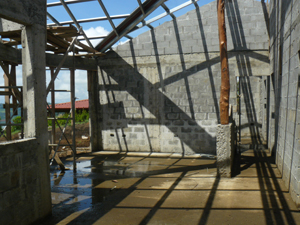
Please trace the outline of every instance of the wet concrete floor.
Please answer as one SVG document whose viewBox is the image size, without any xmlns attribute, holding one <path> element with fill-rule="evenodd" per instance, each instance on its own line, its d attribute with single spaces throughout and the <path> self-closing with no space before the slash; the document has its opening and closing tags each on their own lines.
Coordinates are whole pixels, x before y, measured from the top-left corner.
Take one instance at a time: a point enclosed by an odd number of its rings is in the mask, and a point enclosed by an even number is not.
<svg viewBox="0 0 300 225">
<path fill-rule="evenodd" d="M 77 163 L 77 174 L 70 170 L 63 173 L 52 167 L 51 172 L 53 215 L 37 223 L 42 225 L 57 224 L 119 224 L 123 225 L 128 224 L 238 224 L 300 224 L 300 211 L 293 202 L 283 183 L 279 172 L 267 151 L 255 151 L 249 150 L 242 153 L 239 163 L 239 169 L 235 178 L 216 178 L 216 168 L 215 159 L 181 157 L 169 154 L 141 154 L 134 153 L 123 154 L 104 152 L 93 153 L 79 156 Z M 72 167 L 72 158 L 68 158 L 66 162 L 67 167 Z"/>
</svg>

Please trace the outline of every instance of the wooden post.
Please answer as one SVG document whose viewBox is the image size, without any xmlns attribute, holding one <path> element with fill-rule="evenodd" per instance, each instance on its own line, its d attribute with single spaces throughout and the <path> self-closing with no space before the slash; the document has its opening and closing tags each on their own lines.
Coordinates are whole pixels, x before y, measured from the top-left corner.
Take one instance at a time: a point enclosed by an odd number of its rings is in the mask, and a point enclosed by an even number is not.
<svg viewBox="0 0 300 225">
<path fill-rule="evenodd" d="M 55 83 L 54 81 L 51 87 L 52 90 L 51 95 L 51 107 L 52 117 L 56 117 L 55 114 L 55 90 L 54 92 L 55 88 Z M 55 120 L 50 121 L 52 122 L 51 140 L 52 144 L 55 144 L 56 142 L 56 135 L 55 124 Z M 50 67 L 51 75 L 51 79 L 55 78 L 54 77 L 54 69 L 56 68 Z M 53 145 L 52 150 L 55 150 L 55 148 Z M 50 112 L 50 109 L 49 110 Z"/>
<path fill-rule="evenodd" d="M 5 114 L 6 118 L 5 120 L 7 125 L 6 126 L 6 136 L 7 140 L 12 140 L 11 131 L 10 118 L 11 120 L 10 110 L 11 112 L 10 105 L 10 96 L 12 95 L 5 95 Z M 4 85 L 6 86 L 10 86 L 9 78 L 8 78 L 7 74 L 4 74 Z M 6 88 L 5 91 L 9 92 L 11 90 L 10 88 Z"/>
<path fill-rule="evenodd" d="M 71 98 L 71 103 L 72 115 L 71 113 L 72 121 L 72 132 L 73 130 L 72 140 L 73 158 L 73 172 L 75 173 L 77 169 L 76 166 L 76 146 L 75 129 L 75 114 L 76 110 L 75 105 L 75 71 L 74 69 L 70 69 L 70 80 Z"/>
<path fill-rule="evenodd" d="M 227 45 L 226 31 L 225 16 L 225 0 L 218 0 L 218 14 L 219 36 L 220 49 L 221 67 L 221 82 L 220 103 L 220 122 L 224 125 L 229 124 L 229 100 L 230 88 L 229 73 L 228 66 Z"/>
</svg>

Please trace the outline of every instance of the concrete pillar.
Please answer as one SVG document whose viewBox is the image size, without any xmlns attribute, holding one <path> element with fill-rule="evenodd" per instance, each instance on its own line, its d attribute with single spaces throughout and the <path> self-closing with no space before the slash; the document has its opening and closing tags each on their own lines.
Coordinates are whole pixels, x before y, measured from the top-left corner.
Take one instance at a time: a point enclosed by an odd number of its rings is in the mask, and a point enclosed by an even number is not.
<svg viewBox="0 0 300 225">
<path fill-rule="evenodd" d="M 88 85 L 89 101 L 90 129 L 90 144 L 91 150 L 92 152 L 97 151 L 103 150 L 102 139 L 101 124 L 102 118 L 102 114 L 100 105 L 99 92 L 99 82 L 98 73 L 100 72 L 94 71 L 88 71 Z"/>
<path fill-rule="evenodd" d="M 233 163 L 235 151 L 234 140 L 235 135 L 234 134 L 234 130 L 233 124 L 229 123 L 231 124 L 223 125 L 219 124 L 217 128 L 217 145 L 216 143 L 217 149 L 217 168 L 218 176 L 225 177 L 232 177 Z"/>
<path fill-rule="evenodd" d="M 40 180 L 38 191 L 38 196 L 40 196 L 38 210 L 39 218 L 43 217 L 51 213 L 51 196 L 50 183 L 48 141 L 47 122 L 46 91 L 45 55 L 46 43 L 46 5 L 44 8 L 44 23 L 25 26 L 22 31 L 22 41 L 23 85 L 23 97 L 24 119 L 24 128 L 25 138 L 36 138 L 39 147 L 36 150 L 36 161 L 39 168 L 37 172 Z"/>
</svg>

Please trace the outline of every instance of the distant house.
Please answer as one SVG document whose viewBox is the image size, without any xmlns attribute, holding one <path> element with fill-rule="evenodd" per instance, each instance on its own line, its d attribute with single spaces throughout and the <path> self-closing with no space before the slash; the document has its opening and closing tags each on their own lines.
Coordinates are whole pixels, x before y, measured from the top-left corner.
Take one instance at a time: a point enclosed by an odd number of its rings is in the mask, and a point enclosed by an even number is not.
<svg viewBox="0 0 300 225">
<path fill-rule="evenodd" d="M 75 107 L 76 111 L 79 111 L 85 109 L 83 110 L 89 111 L 89 101 L 90 100 L 87 99 L 83 100 L 75 101 Z M 65 103 L 61 103 L 55 104 L 55 112 L 69 112 L 71 108 L 71 102 L 67 102 Z M 51 106 L 50 104 L 50 108 L 51 110 Z"/>
</svg>

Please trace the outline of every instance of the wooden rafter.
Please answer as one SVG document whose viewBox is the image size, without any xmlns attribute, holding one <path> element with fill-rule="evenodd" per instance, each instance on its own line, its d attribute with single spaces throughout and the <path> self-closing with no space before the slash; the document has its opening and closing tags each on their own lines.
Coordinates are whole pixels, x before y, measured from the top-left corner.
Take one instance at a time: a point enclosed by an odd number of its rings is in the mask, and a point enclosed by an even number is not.
<svg viewBox="0 0 300 225">
<path fill-rule="evenodd" d="M 57 54 L 65 53 L 70 45 L 70 44 L 74 38 L 80 35 L 76 27 L 72 26 L 57 26 L 47 27 L 47 42 L 46 51 L 50 51 Z M 88 57 L 104 55 L 98 51 L 81 42 L 76 40 L 74 49 L 75 49 L 76 56 L 84 56 Z M 11 40 L 2 40 L 2 43 L 9 46 L 13 46 L 21 44 L 21 30 L 16 30 L 14 31 L 0 32 L 1 38 L 6 38 Z M 83 54 L 78 54 L 79 52 L 83 52 Z M 73 49 L 70 50 L 73 51 Z"/>
</svg>

